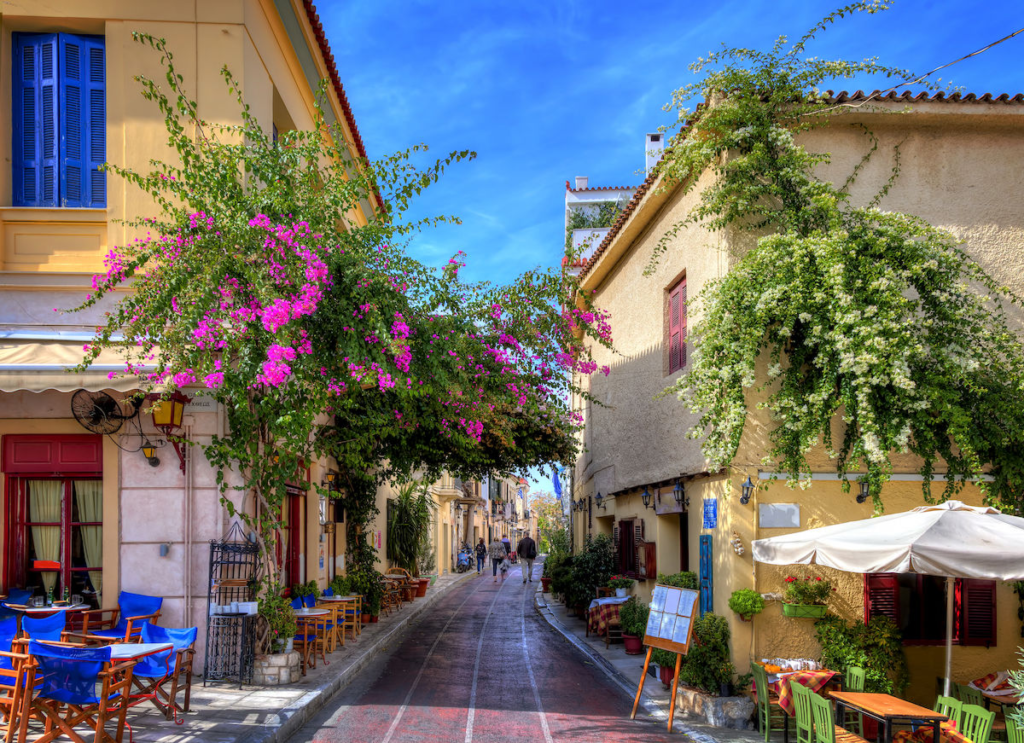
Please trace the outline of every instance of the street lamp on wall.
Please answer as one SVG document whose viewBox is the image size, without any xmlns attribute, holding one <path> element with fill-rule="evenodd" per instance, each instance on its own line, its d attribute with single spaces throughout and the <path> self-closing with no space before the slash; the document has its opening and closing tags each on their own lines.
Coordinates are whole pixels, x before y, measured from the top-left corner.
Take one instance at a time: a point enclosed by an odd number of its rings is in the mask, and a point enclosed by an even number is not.
<svg viewBox="0 0 1024 743">
<path fill-rule="evenodd" d="M 651 508 L 651 504 L 652 496 L 646 487 L 641 495 L 641 499 L 645 509 Z"/>
<path fill-rule="evenodd" d="M 688 506 L 689 499 L 686 497 L 684 484 L 680 481 L 677 482 L 673 489 L 673 496 L 677 505 L 683 506 L 684 502 Z"/>
<path fill-rule="evenodd" d="M 156 447 L 148 438 L 145 439 L 142 447 L 142 451 L 150 466 L 155 467 L 159 466 L 160 462 L 159 458 L 156 455 Z"/>
<path fill-rule="evenodd" d="M 186 468 L 184 451 L 178 441 L 171 438 L 182 426 L 185 405 L 192 400 L 176 390 L 169 397 L 164 398 L 159 395 L 150 395 L 149 399 L 153 404 L 151 411 L 152 425 L 165 434 L 172 443 L 180 461 L 180 468 L 183 474 Z"/>
<path fill-rule="evenodd" d="M 858 504 L 862 504 L 868 500 L 870 496 L 870 486 L 866 475 L 859 478 L 860 492 L 856 497 L 856 501 Z"/>
<path fill-rule="evenodd" d="M 594 501 L 597 507 L 603 509 L 601 510 L 606 510 L 607 506 L 606 505 L 604 496 L 599 492 L 598 492 L 595 497 Z"/>
<path fill-rule="evenodd" d="M 742 492 L 740 502 L 743 505 L 748 504 L 752 496 L 755 487 L 749 475 L 740 487 Z"/>
</svg>

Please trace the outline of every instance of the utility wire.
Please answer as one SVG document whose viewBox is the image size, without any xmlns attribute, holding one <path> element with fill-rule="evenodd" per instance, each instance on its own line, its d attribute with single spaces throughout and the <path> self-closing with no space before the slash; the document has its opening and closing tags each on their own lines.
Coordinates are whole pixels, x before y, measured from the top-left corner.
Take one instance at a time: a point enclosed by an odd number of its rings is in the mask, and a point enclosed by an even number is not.
<svg viewBox="0 0 1024 743">
<path fill-rule="evenodd" d="M 916 84 L 924 80 L 937 72 L 973 57 L 977 56 L 993 48 L 998 45 L 1024 33 L 1023 27 L 975 51 L 965 55 L 955 60 L 939 66 L 913 80 L 905 81 L 882 91 L 877 91 L 866 97 L 866 99 L 856 104 L 840 104 L 847 107 L 854 108 L 861 107 L 876 98 L 880 98 L 902 87 Z"/>
</svg>

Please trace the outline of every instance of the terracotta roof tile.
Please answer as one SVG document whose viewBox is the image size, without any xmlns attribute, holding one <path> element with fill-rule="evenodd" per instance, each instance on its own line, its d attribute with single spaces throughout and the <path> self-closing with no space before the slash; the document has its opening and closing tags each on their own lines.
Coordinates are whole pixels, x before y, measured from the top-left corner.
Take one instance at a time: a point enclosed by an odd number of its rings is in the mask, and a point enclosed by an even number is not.
<svg viewBox="0 0 1024 743">
<path fill-rule="evenodd" d="M 1024 94 L 1011 95 L 1007 94 L 994 95 L 987 92 L 979 96 L 973 93 L 962 95 L 958 93 L 947 95 L 942 91 L 932 94 L 925 92 L 915 94 L 909 91 L 897 94 L 894 90 L 881 96 L 881 91 L 876 90 L 868 93 L 858 90 L 851 93 L 844 91 L 836 92 L 828 90 L 826 101 L 832 103 L 839 103 L 865 101 L 869 99 L 887 101 L 924 102 L 1007 104 L 1024 104 Z M 625 223 L 636 209 L 647 193 L 654 181 L 654 170 L 638 188 L 605 237 L 580 272 L 580 278 L 585 277 L 596 262 L 615 238 Z"/>
<path fill-rule="evenodd" d="M 636 186 L 610 186 L 578 188 L 572 188 L 568 179 L 566 182 L 566 190 L 574 192 L 608 191 L 609 190 L 630 190 L 636 188 Z"/>
</svg>

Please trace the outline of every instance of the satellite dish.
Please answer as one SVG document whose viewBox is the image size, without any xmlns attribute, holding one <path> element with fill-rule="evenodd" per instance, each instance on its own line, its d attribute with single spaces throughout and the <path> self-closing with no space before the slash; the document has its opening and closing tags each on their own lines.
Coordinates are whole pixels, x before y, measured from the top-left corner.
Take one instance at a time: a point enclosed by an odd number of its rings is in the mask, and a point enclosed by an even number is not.
<svg viewBox="0 0 1024 743">
<path fill-rule="evenodd" d="M 71 404 L 72 413 L 77 421 L 86 429 L 95 433 L 104 434 L 113 434 L 121 428 L 123 421 L 126 417 L 121 411 L 119 403 L 106 392 L 94 392 L 81 389 L 74 393 Z"/>
</svg>

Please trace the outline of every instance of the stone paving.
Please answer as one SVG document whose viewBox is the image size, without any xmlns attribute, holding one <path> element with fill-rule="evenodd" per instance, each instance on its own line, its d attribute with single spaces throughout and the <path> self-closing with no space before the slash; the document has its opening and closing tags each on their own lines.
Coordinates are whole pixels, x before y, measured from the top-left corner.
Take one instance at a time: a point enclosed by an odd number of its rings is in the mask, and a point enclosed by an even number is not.
<svg viewBox="0 0 1024 743">
<path fill-rule="evenodd" d="M 595 665 L 602 668 L 624 692 L 634 698 L 642 674 L 645 654 L 627 656 L 621 642 L 613 642 L 607 647 L 603 638 L 592 635 L 586 636 L 586 622 L 570 615 L 565 606 L 555 601 L 551 595 L 542 593 L 538 587 L 535 599 L 537 610 L 550 624 L 578 648 L 591 657 Z M 711 726 L 685 718 L 677 703 L 673 731 L 680 731 L 699 743 L 763 743 L 763 738 L 755 731 L 735 730 Z M 652 717 L 667 721 L 671 692 L 655 675 L 647 675 L 641 704 Z M 781 741 L 781 733 L 772 735 Z"/>
<path fill-rule="evenodd" d="M 266 743 L 289 740 L 294 732 L 353 680 L 376 656 L 399 643 L 413 619 L 419 616 L 458 583 L 477 574 L 471 573 L 440 576 L 424 598 L 419 598 L 388 616 L 381 616 L 379 623 L 366 625 L 355 641 L 348 639 L 345 646 L 328 655 L 329 665 L 320 664 L 297 683 L 275 687 L 246 686 L 241 689 L 221 683 L 203 687 L 201 678 L 194 678 L 190 710 L 181 726 L 166 720 L 148 703 L 129 710 L 128 718 L 135 743 L 187 743 L 194 740 L 209 743 Z"/>
</svg>

